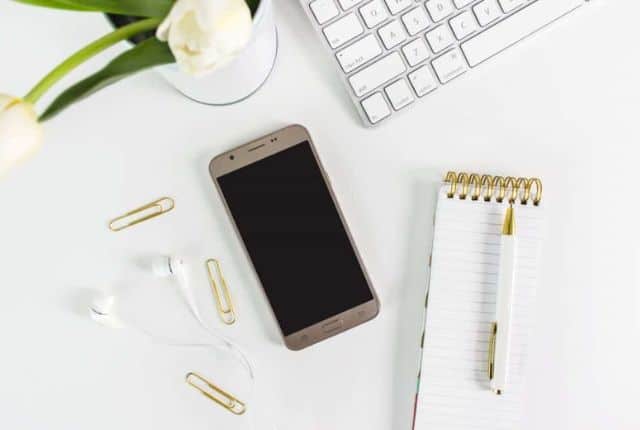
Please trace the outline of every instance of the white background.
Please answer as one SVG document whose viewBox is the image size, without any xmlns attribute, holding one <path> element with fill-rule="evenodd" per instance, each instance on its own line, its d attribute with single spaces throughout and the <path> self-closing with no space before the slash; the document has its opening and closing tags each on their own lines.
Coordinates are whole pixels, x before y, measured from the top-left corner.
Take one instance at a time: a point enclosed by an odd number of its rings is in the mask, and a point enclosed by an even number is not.
<svg viewBox="0 0 640 430">
<path fill-rule="evenodd" d="M 127 279 L 137 258 L 195 248 L 221 259 L 238 306 L 239 323 L 223 332 L 246 346 L 271 389 L 279 430 L 408 429 L 417 367 L 417 349 L 431 235 L 436 185 L 447 169 L 542 177 L 544 181 L 548 228 L 545 245 L 543 281 L 539 288 L 538 317 L 530 349 L 527 429 L 639 429 L 640 298 L 638 280 L 638 160 L 640 93 L 637 21 L 640 4 L 633 0 L 597 1 L 429 97 L 407 113 L 374 130 L 365 130 L 296 0 L 278 0 L 275 5 L 281 44 L 275 72 L 264 88 L 244 103 L 224 108 L 209 107 L 186 101 L 154 73 L 144 73 L 99 93 L 46 124 L 46 145 L 37 157 L 0 182 L 0 427 L 10 429 L 148 428 L 148 414 L 180 414 L 179 410 L 156 411 L 148 405 L 146 387 L 137 375 L 155 357 L 145 342 L 125 331 L 102 328 L 86 317 L 87 290 Z M 382 302 L 382 313 L 373 322 L 299 353 L 286 350 L 207 175 L 207 161 L 214 155 L 293 122 L 309 127 Z M 21 95 L 65 55 L 107 30 L 102 17 L 38 9 L 4 1 L 0 5 L 0 91 Z M 174 196 L 178 207 L 170 214 L 115 235 L 105 227 L 110 218 L 161 195 Z M 77 77 L 103 63 L 110 52 L 80 70 Z M 171 428 L 166 422 L 156 422 L 153 428 Z"/>
</svg>

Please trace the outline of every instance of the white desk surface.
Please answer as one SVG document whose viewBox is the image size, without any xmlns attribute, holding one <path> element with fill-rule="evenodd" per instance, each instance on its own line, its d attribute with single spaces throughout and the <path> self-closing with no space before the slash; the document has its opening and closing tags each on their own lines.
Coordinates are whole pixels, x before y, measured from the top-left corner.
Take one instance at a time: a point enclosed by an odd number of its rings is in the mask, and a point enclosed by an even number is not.
<svg viewBox="0 0 640 430">
<path fill-rule="evenodd" d="M 409 429 L 415 382 L 422 301 L 425 292 L 436 184 L 447 169 L 539 176 L 544 179 L 548 229 L 544 255 L 544 277 L 539 289 L 538 318 L 530 348 L 527 429 L 640 429 L 639 388 L 640 300 L 637 208 L 638 113 L 640 109 L 639 59 L 636 30 L 640 3 L 633 1 L 598 1 L 436 93 L 406 114 L 375 130 L 364 129 L 296 0 L 277 0 L 275 6 L 281 43 L 275 72 L 261 91 L 241 104 L 223 108 L 200 105 L 182 98 L 154 73 L 146 73 L 109 88 L 46 124 L 46 145 L 39 155 L 0 183 L 0 427 L 8 429 L 81 429 L 142 428 L 150 409 L 143 407 L 136 373 L 146 356 L 138 338 L 100 327 L 86 317 L 86 289 L 126 279 L 137 258 L 157 254 L 178 253 L 193 246 L 221 259 L 239 308 L 239 324 L 225 331 L 259 358 L 258 368 L 272 387 L 279 430 Z M 218 153 L 293 122 L 309 127 L 382 302 L 382 313 L 371 323 L 299 353 L 288 351 L 278 339 L 278 333 L 207 175 L 207 161 Z M 22 94 L 62 57 L 107 29 L 101 17 L 38 9 L 4 1 L 0 6 L 0 91 Z M 108 232 L 105 222 L 113 216 L 162 195 L 175 196 L 178 208 L 171 214 L 119 234 Z"/>
</svg>

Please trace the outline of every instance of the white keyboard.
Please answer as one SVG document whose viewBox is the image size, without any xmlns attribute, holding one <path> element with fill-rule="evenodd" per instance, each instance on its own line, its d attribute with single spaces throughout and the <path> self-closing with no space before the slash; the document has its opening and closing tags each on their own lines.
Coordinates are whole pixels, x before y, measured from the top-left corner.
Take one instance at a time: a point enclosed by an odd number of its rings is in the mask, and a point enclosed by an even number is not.
<svg viewBox="0 0 640 430">
<path fill-rule="evenodd" d="M 339 0 L 300 0 L 326 46 L 335 58 L 337 67 L 366 126 L 376 125 L 441 87 L 517 42 L 584 4 L 584 0 Z"/>
</svg>

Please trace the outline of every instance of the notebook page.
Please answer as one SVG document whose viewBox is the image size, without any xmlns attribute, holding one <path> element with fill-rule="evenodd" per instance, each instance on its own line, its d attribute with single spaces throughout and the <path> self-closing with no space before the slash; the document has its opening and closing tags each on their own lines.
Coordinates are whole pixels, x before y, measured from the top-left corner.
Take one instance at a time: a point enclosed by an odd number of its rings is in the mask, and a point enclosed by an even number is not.
<svg viewBox="0 0 640 430">
<path fill-rule="evenodd" d="M 436 213 L 422 362 L 415 425 L 415 430 L 474 429 L 518 429 L 522 410 L 527 333 L 531 323 L 538 274 L 538 266 L 543 224 L 542 208 L 531 205 L 514 205 L 516 221 L 517 252 L 514 292 L 512 342 L 508 384 L 503 395 L 499 396 L 490 391 L 488 376 L 488 349 L 491 324 L 495 319 L 497 276 L 499 256 L 500 234 L 507 203 L 461 200 L 457 196 L 451 199 L 447 198 L 448 185 L 442 187 L 439 193 Z"/>
</svg>

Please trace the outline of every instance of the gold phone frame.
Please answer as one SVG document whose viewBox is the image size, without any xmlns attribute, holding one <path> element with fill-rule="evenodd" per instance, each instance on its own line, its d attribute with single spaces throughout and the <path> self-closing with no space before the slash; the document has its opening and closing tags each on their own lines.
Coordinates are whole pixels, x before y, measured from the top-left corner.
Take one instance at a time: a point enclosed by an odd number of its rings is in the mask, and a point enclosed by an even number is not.
<svg viewBox="0 0 640 430">
<path fill-rule="evenodd" d="M 380 303 L 354 241 L 323 166 L 314 146 L 312 139 L 305 127 L 298 125 L 291 125 L 219 155 L 213 158 L 209 165 L 209 172 L 238 238 L 241 242 L 246 256 L 251 264 L 252 270 L 261 286 L 265 299 L 269 302 L 267 294 L 258 275 L 218 182 L 219 177 L 244 167 L 301 143 L 308 142 L 346 233 L 372 295 L 373 299 L 342 312 L 289 335 L 284 334 L 279 324 L 280 333 L 288 349 L 295 350 L 300 350 L 366 322 L 376 317 L 379 313 Z M 278 321 L 270 305 L 272 316 Z M 335 282 L 340 282 L 338 277 Z"/>
</svg>

